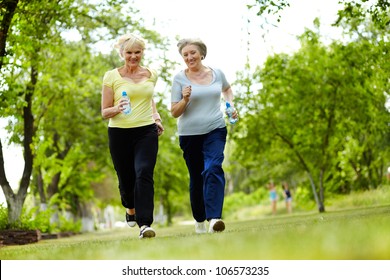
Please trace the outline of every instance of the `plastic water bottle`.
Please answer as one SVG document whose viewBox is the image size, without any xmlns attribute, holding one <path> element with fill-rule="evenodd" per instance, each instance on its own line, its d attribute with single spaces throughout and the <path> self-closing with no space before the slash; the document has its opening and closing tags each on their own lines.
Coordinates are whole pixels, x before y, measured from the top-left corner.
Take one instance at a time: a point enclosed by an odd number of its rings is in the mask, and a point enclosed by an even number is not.
<svg viewBox="0 0 390 280">
<path fill-rule="evenodd" d="M 123 111 L 122 112 L 126 115 L 130 114 L 131 113 L 131 109 L 130 100 L 125 90 L 124 92 L 123 90 L 122 95 L 122 99 L 126 99 L 128 102 L 127 106 L 126 104 Z"/>
<path fill-rule="evenodd" d="M 229 121 L 232 124 L 234 124 L 239 120 L 235 118 L 234 119 L 232 115 L 234 111 L 233 107 L 230 106 L 232 105 L 228 102 L 226 102 L 226 113 L 228 117 Z"/>
</svg>

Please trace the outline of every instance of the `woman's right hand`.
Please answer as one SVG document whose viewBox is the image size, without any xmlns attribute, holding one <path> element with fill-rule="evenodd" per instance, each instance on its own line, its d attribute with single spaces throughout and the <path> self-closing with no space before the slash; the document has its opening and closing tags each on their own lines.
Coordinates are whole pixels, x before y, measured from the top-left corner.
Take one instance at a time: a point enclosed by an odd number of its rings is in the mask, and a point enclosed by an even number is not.
<svg viewBox="0 0 390 280">
<path fill-rule="evenodd" d="M 123 111 L 124 109 L 125 111 L 125 106 L 130 102 L 127 99 L 123 98 L 121 99 L 120 100 L 117 106 L 116 106 L 119 113 Z"/>
<path fill-rule="evenodd" d="M 190 101 L 192 90 L 191 86 L 190 85 L 185 87 L 182 90 L 182 99 L 178 102 L 172 102 L 171 105 L 171 114 L 174 118 L 178 118 L 179 117 L 183 114 L 186 109 L 187 106 Z"/>
<path fill-rule="evenodd" d="M 186 87 L 182 90 L 183 99 L 186 101 L 187 104 L 189 102 L 192 90 L 191 85 L 190 85 Z"/>
</svg>

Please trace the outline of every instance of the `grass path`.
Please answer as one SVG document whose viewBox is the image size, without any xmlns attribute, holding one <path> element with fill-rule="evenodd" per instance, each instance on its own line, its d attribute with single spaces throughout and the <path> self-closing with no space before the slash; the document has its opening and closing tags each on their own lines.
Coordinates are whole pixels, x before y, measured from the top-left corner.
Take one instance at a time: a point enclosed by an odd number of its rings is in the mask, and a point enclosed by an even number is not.
<svg viewBox="0 0 390 280">
<path fill-rule="evenodd" d="M 225 220 L 227 228 L 223 233 L 213 234 L 195 235 L 192 225 L 176 225 L 172 227 L 156 227 L 157 236 L 153 239 L 143 240 L 138 240 L 138 228 L 115 229 L 83 234 L 55 240 L 43 240 L 35 244 L 19 246 L 6 246 L 0 248 L 0 260 L 126 260 L 130 259 L 139 260 L 244 260 L 345 260 L 371 260 L 390 259 L 390 205 L 376 207 L 337 211 L 326 213 L 284 215 L 253 220 L 235 221 Z"/>
</svg>

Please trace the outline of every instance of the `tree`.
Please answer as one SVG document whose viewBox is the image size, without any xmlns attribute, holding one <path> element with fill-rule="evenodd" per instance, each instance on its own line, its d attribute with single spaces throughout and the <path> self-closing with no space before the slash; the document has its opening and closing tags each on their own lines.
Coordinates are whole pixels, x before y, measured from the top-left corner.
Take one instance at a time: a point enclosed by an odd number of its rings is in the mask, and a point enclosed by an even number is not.
<svg viewBox="0 0 390 280">
<path fill-rule="evenodd" d="M 70 206 L 70 210 L 77 216 L 81 216 L 79 205 L 72 202 L 80 200 L 80 203 L 93 197 L 93 193 L 90 188 L 91 182 L 96 182 L 105 176 L 100 170 L 107 165 L 109 156 L 101 151 L 107 147 L 107 140 L 104 136 L 106 132 L 106 124 L 100 118 L 100 94 L 99 89 L 104 69 L 108 69 L 110 65 L 109 60 L 101 55 L 92 53 L 84 43 L 80 42 L 61 44 L 59 48 L 52 49 L 46 55 L 51 58 L 42 69 L 42 77 L 36 92 L 37 99 L 34 105 L 34 113 L 37 117 L 37 130 L 34 143 L 34 177 L 31 188 L 39 194 L 41 205 L 46 205 L 53 196 L 57 205 L 65 204 Z"/>
<path fill-rule="evenodd" d="M 90 4 L 86 1 L 63 0 L 65 1 L 47 1 L 43 10 L 41 1 L 13 1 L 13 5 L 2 5 L 1 9 L 6 11 L 2 17 L 1 38 L 4 56 L 2 58 L 1 96 L 0 100 L 1 108 L 0 117 L 11 117 L 7 128 L 10 133 L 9 141 L 17 144 L 23 143 L 25 167 L 18 191 L 14 193 L 6 178 L 4 170 L 4 160 L 0 142 L 0 182 L 7 201 L 8 211 L 8 221 L 11 225 L 18 221 L 28 190 L 33 169 L 41 199 L 45 202 L 45 195 L 63 197 L 68 202 L 79 201 L 91 195 L 87 185 L 92 177 L 81 177 L 80 168 L 88 173 L 91 169 L 92 161 L 98 162 L 98 153 L 101 142 L 99 136 L 94 134 L 94 129 L 100 130 L 103 126 L 91 126 L 100 116 L 99 110 L 101 81 L 97 82 L 102 75 L 103 67 L 98 63 L 89 69 L 84 67 L 81 51 L 86 52 L 86 57 L 104 63 L 111 62 L 93 55 L 93 43 L 100 40 L 103 36 L 107 40 L 129 31 L 128 26 L 138 30 L 154 43 L 157 50 L 166 47 L 163 41 L 155 32 L 142 28 L 142 20 L 132 17 L 136 13 L 129 5 L 126 12 L 122 13 L 127 1 L 120 0 Z M 82 39 L 82 44 L 76 45 L 69 44 L 62 34 L 67 30 L 77 30 Z M 88 133 L 88 138 L 80 137 L 83 131 Z M 71 117 L 87 116 L 84 120 Z M 76 91 L 80 96 L 72 95 Z M 83 106 L 79 106 L 81 98 Z M 78 188 L 82 184 L 85 188 Z M 83 189 L 88 192 L 79 192 Z"/>
<path fill-rule="evenodd" d="M 386 0 L 375 0 L 377 1 L 362 0 L 358 1 L 354 0 L 340 0 L 339 3 L 343 5 L 343 9 L 338 11 L 338 18 L 335 23 L 337 25 L 343 22 L 349 23 L 352 28 L 369 20 L 373 22 L 379 29 L 385 30 L 390 24 L 390 17 L 389 13 L 390 7 L 390 2 Z M 255 0 L 255 4 L 251 5 L 248 5 L 248 8 L 257 10 L 257 16 L 273 15 L 277 15 L 277 21 L 279 22 L 281 17 L 280 12 L 284 9 L 290 6 L 290 0 Z"/>
<path fill-rule="evenodd" d="M 15 13 L 16 8 L 18 4 L 19 0 L 13 0 L 8 1 L 5 1 L 0 4 L 0 9 L 2 12 L 2 16 L 0 17 L 1 21 L 0 32 L 0 71 L 1 71 L 4 61 L 4 59 L 6 55 L 6 45 L 8 34 L 11 24 L 13 18 Z"/>
<path fill-rule="evenodd" d="M 356 1 L 350 0 L 340 1 L 344 4 L 344 8 L 338 12 L 338 18 L 335 23 L 337 25 L 345 24 L 352 29 L 356 29 L 359 25 L 365 24 L 365 22 L 369 21 L 373 22 L 376 27 L 381 30 L 387 30 L 390 24 L 390 17 L 389 13 L 390 9 L 390 2 L 386 0 L 369 1 L 367 0 Z"/>
<path fill-rule="evenodd" d="M 345 44 L 338 42 L 332 43 L 329 47 L 322 44 L 317 32 L 308 30 L 300 37 L 302 48 L 293 55 L 278 54 L 268 58 L 263 68 L 259 68 L 253 75 L 253 82 L 257 81 L 261 86 L 257 94 L 246 95 L 243 99 L 247 109 L 235 137 L 239 148 L 235 152 L 235 157 L 241 160 L 242 164 L 257 162 L 258 166 L 248 165 L 259 173 L 268 170 L 267 174 L 272 178 L 279 165 L 275 159 L 280 160 L 292 169 L 290 159 L 295 163 L 295 174 L 299 176 L 304 171 L 308 176 L 314 199 L 320 212 L 325 211 L 325 194 L 347 188 L 349 192 L 352 186 L 358 184 L 374 188 L 380 185 L 383 172 L 386 165 L 383 159 L 389 152 L 388 144 L 389 134 L 387 127 L 389 120 L 389 112 L 385 109 L 386 97 L 389 87 L 387 82 L 388 66 L 381 54 L 389 52 L 389 45 L 383 38 L 377 44 L 378 34 L 371 40 L 363 39 Z M 340 175 L 345 173 L 348 168 L 350 176 L 342 180 L 340 186 Z M 342 162 L 348 161 L 347 167 L 340 162 L 341 155 L 346 155 Z"/>
</svg>

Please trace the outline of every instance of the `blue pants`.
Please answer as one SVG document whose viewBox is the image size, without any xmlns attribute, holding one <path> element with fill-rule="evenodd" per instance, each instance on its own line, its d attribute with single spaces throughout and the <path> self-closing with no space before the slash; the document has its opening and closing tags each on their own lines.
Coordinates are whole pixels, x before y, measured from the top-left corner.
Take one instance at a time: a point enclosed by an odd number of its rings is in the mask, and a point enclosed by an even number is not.
<svg viewBox="0 0 390 280">
<path fill-rule="evenodd" d="M 156 124 L 146 126 L 133 128 L 108 128 L 109 142 L 109 146 L 112 159 L 117 175 L 119 183 L 119 188 L 122 204 L 126 208 L 135 208 L 136 214 L 136 218 L 138 226 L 146 225 L 150 226 L 153 222 L 154 200 L 154 182 L 153 175 L 157 157 L 158 147 L 158 137 Z"/>
<path fill-rule="evenodd" d="M 180 146 L 183 151 L 183 155 L 189 172 L 190 180 L 190 187 L 189 185 L 191 207 L 194 219 L 198 222 L 201 222 L 215 218 L 221 218 L 224 198 L 225 180 L 224 172 L 222 168 L 222 164 L 224 159 L 224 150 L 226 142 L 227 131 L 226 127 L 216 129 L 204 135 L 184 136 L 179 136 Z"/>
</svg>

